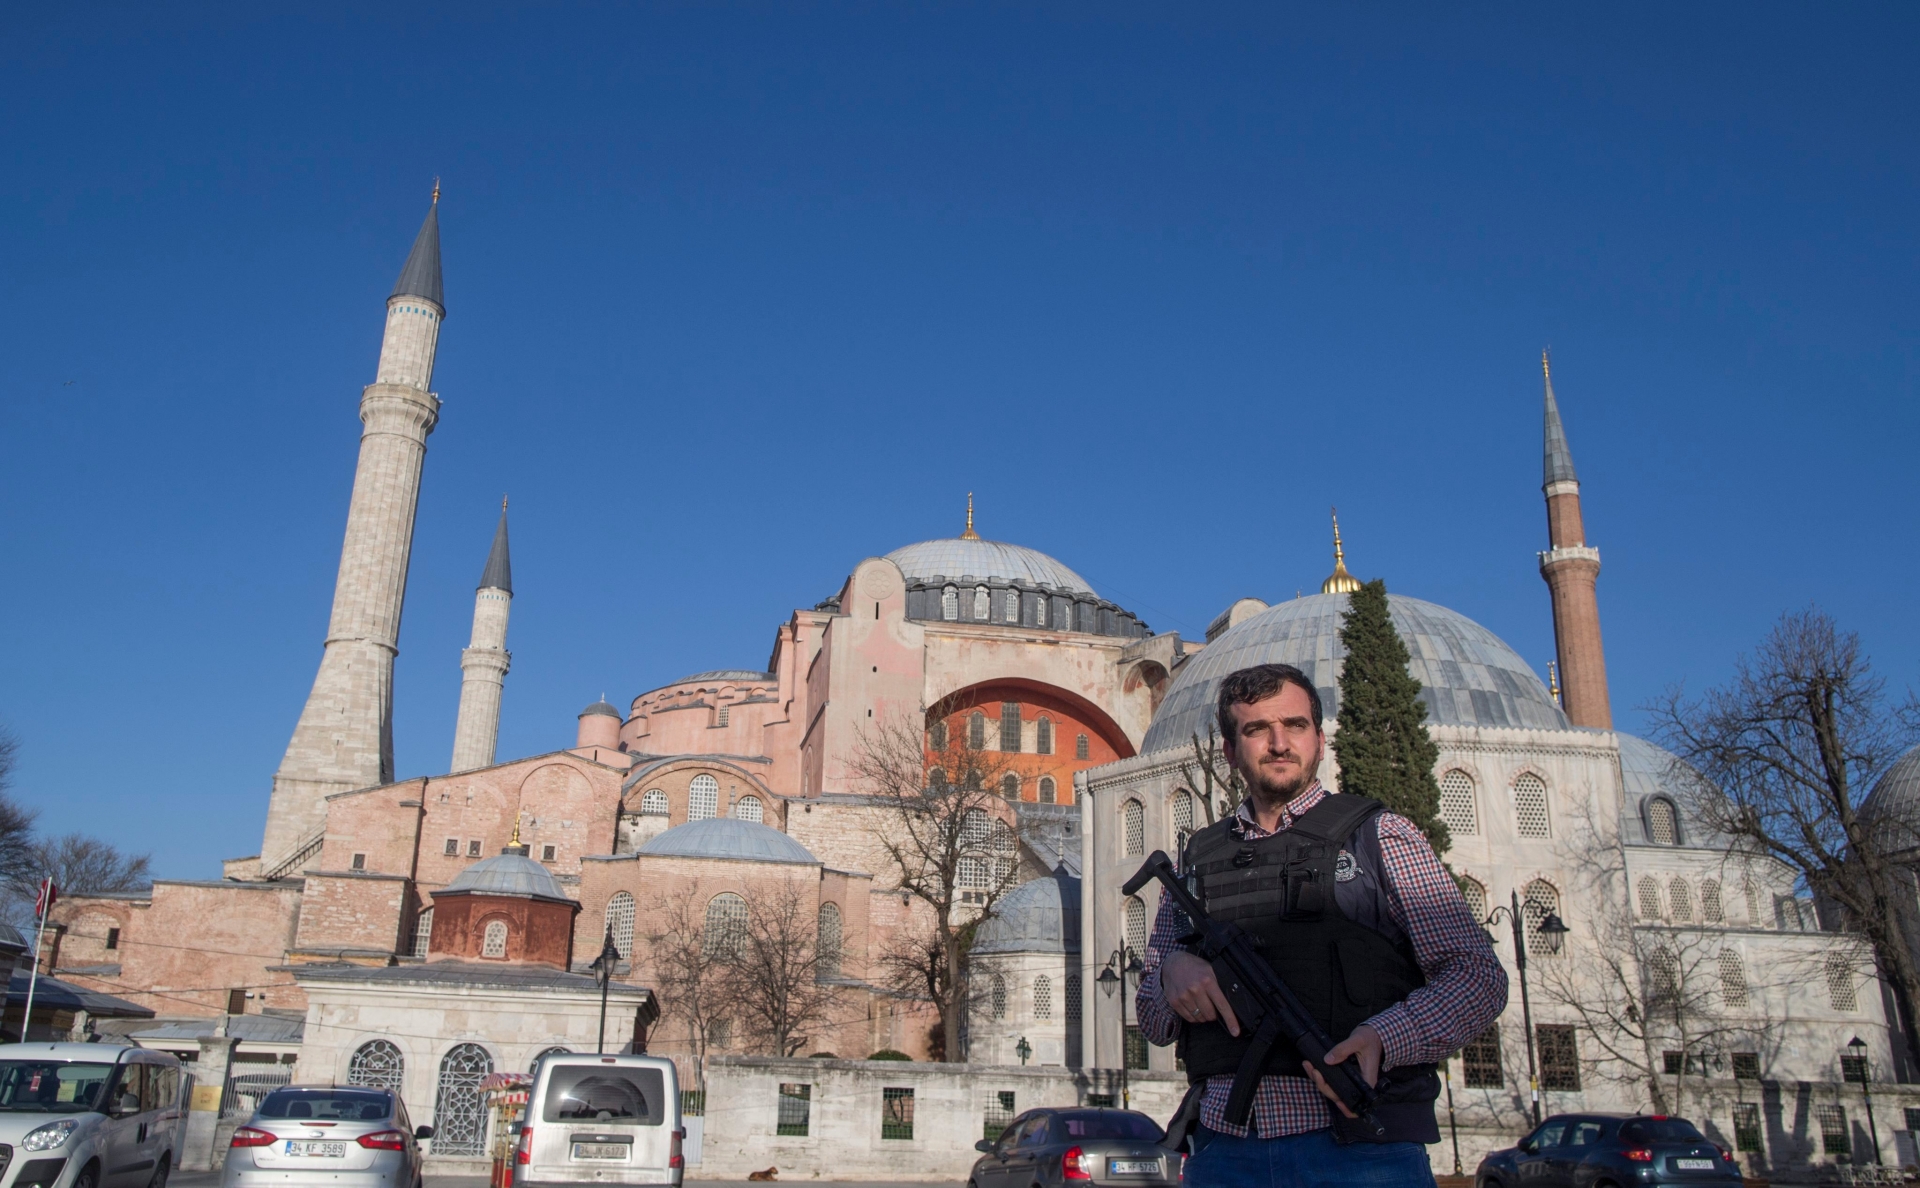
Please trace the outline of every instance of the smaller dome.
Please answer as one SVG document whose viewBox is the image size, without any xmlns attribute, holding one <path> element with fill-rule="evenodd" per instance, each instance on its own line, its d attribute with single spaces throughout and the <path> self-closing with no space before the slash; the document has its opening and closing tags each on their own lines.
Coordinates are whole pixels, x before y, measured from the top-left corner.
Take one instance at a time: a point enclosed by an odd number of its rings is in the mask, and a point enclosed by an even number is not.
<svg viewBox="0 0 1920 1188">
<path fill-rule="evenodd" d="M 1876 782 L 1860 808 L 1862 818 L 1881 818 L 1890 822 L 1903 823 L 1912 820 L 1913 811 L 1920 802 L 1920 746 L 1916 746 L 1894 763 Z M 1910 848 L 1913 842 L 1895 840 L 1892 844 L 1902 849 Z"/>
<path fill-rule="evenodd" d="M 684 824 L 664 831 L 640 847 L 638 853 L 662 856 L 715 858 L 797 864 L 818 864 L 819 860 L 803 846 L 785 833 L 765 825 L 733 818 L 712 818 Z"/>
<path fill-rule="evenodd" d="M 1049 875 L 1025 882 L 1000 898 L 995 916 L 980 927 L 971 951 L 975 953 L 1076 953 L 1080 951 L 1080 879 L 1068 874 L 1062 865 Z"/>
<path fill-rule="evenodd" d="M 571 902 L 551 872 L 544 866 L 521 853 L 509 852 L 471 864 L 458 873 L 439 894 L 462 893 L 538 898 Z"/>
<path fill-rule="evenodd" d="M 596 716 L 602 716 L 611 717 L 617 720 L 624 720 L 623 714 L 614 706 L 604 700 L 600 700 L 588 706 L 577 717 Z"/>
</svg>

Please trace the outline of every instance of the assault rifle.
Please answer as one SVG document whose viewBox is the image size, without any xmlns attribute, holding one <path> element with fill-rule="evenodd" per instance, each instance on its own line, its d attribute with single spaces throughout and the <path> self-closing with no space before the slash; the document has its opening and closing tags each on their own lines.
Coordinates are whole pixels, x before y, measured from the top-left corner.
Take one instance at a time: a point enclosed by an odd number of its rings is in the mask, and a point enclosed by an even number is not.
<svg viewBox="0 0 1920 1188">
<path fill-rule="evenodd" d="M 1355 1056 L 1333 1066 L 1324 1060 L 1334 1043 L 1256 949 L 1251 937 L 1236 925 L 1214 920 L 1181 880 L 1165 852 L 1156 850 L 1123 886 L 1123 893 L 1132 896 L 1149 881 L 1158 880 L 1191 922 L 1192 932 L 1182 941 L 1186 948 L 1211 964 L 1244 1035 L 1252 1037 L 1236 1073 L 1224 1114 L 1228 1123 L 1245 1126 L 1263 1066 L 1277 1041 L 1285 1036 L 1315 1068 L 1356 1117 L 1349 1119 L 1335 1111 L 1334 1136 L 1337 1142 L 1385 1141 L 1386 1129 L 1372 1114 L 1378 1092 L 1367 1084 Z"/>
</svg>

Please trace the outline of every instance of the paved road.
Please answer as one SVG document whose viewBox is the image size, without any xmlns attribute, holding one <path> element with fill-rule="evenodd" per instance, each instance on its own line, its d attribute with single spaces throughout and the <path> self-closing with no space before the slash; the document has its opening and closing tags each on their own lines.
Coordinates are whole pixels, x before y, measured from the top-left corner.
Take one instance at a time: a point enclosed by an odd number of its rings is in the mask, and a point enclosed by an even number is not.
<svg viewBox="0 0 1920 1188">
<path fill-rule="evenodd" d="M 198 1173 L 176 1172 L 170 1177 L 169 1188 L 219 1188 L 220 1173 Z M 487 1188 L 488 1181 L 485 1177 L 435 1176 L 426 1177 L 426 1188 Z M 697 1173 L 687 1181 L 705 1188 L 748 1188 L 749 1182 L 742 1180 L 730 1181 L 698 1179 Z M 893 1182 L 836 1182 L 836 1188 L 897 1188 Z M 960 1181 L 946 1183 L 916 1183 L 911 1188 L 960 1188 Z M 827 1181 L 791 1180 L 782 1179 L 781 1183 L 814 1183 Z"/>
</svg>

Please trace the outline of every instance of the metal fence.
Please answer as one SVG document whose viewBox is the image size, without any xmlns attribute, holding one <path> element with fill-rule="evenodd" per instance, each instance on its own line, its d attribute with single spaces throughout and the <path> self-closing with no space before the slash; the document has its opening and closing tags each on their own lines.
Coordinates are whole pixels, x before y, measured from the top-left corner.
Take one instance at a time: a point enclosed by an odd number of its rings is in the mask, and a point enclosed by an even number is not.
<svg viewBox="0 0 1920 1188">
<path fill-rule="evenodd" d="M 292 1078 L 292 1068 L 258 1072 L 237 1072 L 230 1068 L 221 1099 L 221 1118 L 248 1117 L 264 1097 L 275 1089 L 288 1085 Z"/>
</svg>

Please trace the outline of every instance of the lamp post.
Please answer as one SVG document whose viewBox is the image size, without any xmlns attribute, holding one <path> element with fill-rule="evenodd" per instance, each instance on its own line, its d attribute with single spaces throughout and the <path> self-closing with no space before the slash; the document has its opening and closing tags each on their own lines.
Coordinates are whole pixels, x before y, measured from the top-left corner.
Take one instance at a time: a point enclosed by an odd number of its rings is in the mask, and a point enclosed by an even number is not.
<svg viewBox="0 0 1920 1188">
<path fill-rule="evenodd" d="M 1121 1003 L 1121 1032 L 1120 1095 L 1122 1108 L 1130 1108 L 1126 1022 L 1126 1004 L 1129 996 L 1126 992 L 1126 980 L 1130 976 L 1136 979 L 1141 975 L 1143 967 L 1140 957 L 1130 946 L 1124 945 L 1119 949 L 1115 950 L 1106 966 L 1096 979 L 1105 994 L 1111 998 L 1117 988 L 1123 992 Z"/>
<path fill-rule="evenodd" d="M 596 1054 L 604 1054 L 604 1041 L 610 979 L 621 956 L 614 943 L 610 924 L 606 932 L 602 950 L 589 967 L 596 972 L 601 994 L 598 1036 Z"/>
<path fill-rule="evenodd" d="M 1032 1053 L 1032 1048 L 1025 1036 L 1021 1036 L 1015 1047 L 1015 1052 L 1024 1068 Z"/>
<path fill-rule="evenodd" d="M 1849 1042 L 1847 1046 L 1852 1052 L 1857 1061 L 1873 1149 L 1873 1159 L 1876 1166 L 1881 1166 L 1881 1157 L 1878 1144 L 1877 1127 L 1873 1111 L 1870 1087 L 1870 1074 L 1866 1042 L 1856 1035 Z"/>
<path fill-rule="evenodd" d="M 1527 949 L 1520 903 L 1516 889 L 1512 894 L 1511 906 L 1496 907 L 1483 923 L 1490 926 L 1504 918 L 1510 923 L 1516 950 L 1516 964 L 1520 979 L 1523 1009 L 1523 1027 L 1527 1054 L 1532 1117 L 1536 1127 L 1542 1120 L 1527 968 Z M 1556 914 L 1549 913 L 1535 931 L 1544 939 L 1550 953 L 1558 954 L 1565 935 L 1569 930 Z"/>
<path fill-rule="evenodd" d="M 1447 1105 L 1449 1116 L 1449 1131 L 1451 1136 L 1453 1156 L 1453 1175 L 1457 1177 L 1463 1175 L 1463 1170 L 1458 1142 L 1456 1118 L 1451 1085 L 1450 1069 L 1452 1057 L 1450 1054 L 1441 1064 L 1446 1091 Z"/>
</svg>

